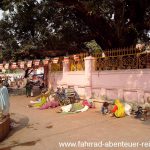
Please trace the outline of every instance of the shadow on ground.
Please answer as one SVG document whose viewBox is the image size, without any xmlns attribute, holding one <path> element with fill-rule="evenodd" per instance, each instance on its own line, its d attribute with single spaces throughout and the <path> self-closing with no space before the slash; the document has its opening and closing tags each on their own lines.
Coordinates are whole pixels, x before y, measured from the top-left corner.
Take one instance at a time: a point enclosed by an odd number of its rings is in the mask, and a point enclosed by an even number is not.
<svg viewBox="0 0 150 150">
<path fill-rule="evenodd" d="M 146 125 L 150 126 L 150 118 L 149 120 L 143 121 L 143 124 Z"/>
<path fill-rule="evenodd" d="M 11 117 L 11 130 L 8 136 L 6 136 L 8 137 L 3 140 L 5 140 L 9 139 L 12 135 L 26 127 L 28 128 L 32 128 L 32 123 L 31 125 L 27 123 L 29 122 L 28 116 L 27 118 L 26 116 L 19 114 L 11 113 L 10 115 Z M 42 140 L 38 139 L 37 140 L 29 141 L 20 143 L 16 141 L 12 141 L 12 143 L 8 146 L 7 146 L 0 148 L 0 150 L 10 150 L 15 147 L 22 146 L 33 146 L 38 142 Z"/>
<path fill-rule="evenodd" d="M 5 140 L 12 136 L 13 134 L 26 127 L 27 126 L 29 121 L 28 117 L 25 116 L 20 114 L 11 113 L 10 115 L 11 119 L 11 130 L 9 134 Z"/>
<path fill-rule="evenodd" d="M 0 150 L 12 150 L 10 149 L 18 146 L 34 146 L 38 141 L 39 143 L 40 139 L 36 139 L 38 140 L 32 141 L 21 143 L 20 143 L 13 141 L 15 142 L 11 145 L 7 147 L 0 148 Z"/>
</svg>

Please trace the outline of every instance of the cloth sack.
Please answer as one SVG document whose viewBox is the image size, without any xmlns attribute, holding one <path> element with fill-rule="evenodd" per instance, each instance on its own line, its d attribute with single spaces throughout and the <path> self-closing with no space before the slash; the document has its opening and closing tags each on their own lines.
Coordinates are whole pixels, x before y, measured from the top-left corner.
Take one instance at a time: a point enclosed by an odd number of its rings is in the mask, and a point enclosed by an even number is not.
<svg viewBox="0 0 150 150">
<path fill-rule="evenodd" d="M 130 105 L 127 103 L 124 104 L 125 110 L 125 114 L 129 116 L 131 115 L 132 108 L 131 105 Z"/>
<path fill-rule="evenodd" d="M 92 106 L 92 102 L 91 104 L 88 100 L 84 100 L 82 104 L 84 106 L 88 106 L 90 109 Z"/>
<path fill-rule="evenodd" d="M 72 106 L 72 104 L 68 104 L 70 105 L 62 106 L 61 108 L 63 113 L 64 112 L 69 112 L 71 110 Z"/>
</svg>

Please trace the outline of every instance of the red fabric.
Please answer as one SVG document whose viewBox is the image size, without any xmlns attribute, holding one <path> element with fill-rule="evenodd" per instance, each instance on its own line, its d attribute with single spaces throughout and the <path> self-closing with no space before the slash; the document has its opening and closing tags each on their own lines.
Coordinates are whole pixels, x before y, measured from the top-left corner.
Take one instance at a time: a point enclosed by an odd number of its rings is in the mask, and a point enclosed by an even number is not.
<svg viewBox="0 0 150 150">
<path fill-rule="evenodd" d="M 54 108 L 58 106 L 59 106 L 59 102 L 57 101 L 49 101 L 40 108 L 39 109 L 41 110 L 50 108 Z"/>
<path fill-rule="evenodd" d="M 117 105 L 114 105 L 113 109 L 112 110 L 113 114 L 118 108 Z"/>
<path fill-rule="evenodd" d="M 90 109 L 92 106 L 92 104 L 87 101 L 88 100 L 84 100 L 82 103 L 83 106 L 88 106 Z"/>
</svg>

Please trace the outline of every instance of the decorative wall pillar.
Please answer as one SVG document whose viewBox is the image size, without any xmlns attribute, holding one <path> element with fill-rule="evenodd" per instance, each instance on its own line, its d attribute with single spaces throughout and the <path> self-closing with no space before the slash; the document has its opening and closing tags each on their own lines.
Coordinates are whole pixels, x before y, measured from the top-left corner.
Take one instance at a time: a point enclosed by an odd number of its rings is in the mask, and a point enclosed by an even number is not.
<svg viewBox="0 0 150 150">
<path fill-rule="evenodd" d="M 138 90 L 137 93 L 138 97 L 137 95 L 138 99 L 138 103 L 144 103 L 144 91 L 142 90 Z"/>
<path fill-rule="evenodd" d="M 86 98 L 88 98 L 92 97 L 92 72 L 96 69 L 92 66 L 94 66 L 95 58 L 91 56 L 87 56 L 89 57 L 84 58 L 85 62 L 85 94 Z"/>
<path fill-rule="evenodd" d="M 105 88 L 101 88 L 100 91 L 100 96 L 101 100 L 106 100 L 107 98 L 107 90 Z"/>
<path fill-rule="evenodd" d="M 68 82 L 67 73 L 68 72 L 70 71 L 70 68 L 69 57 L 64 57 L 63 64 L 63 78 L 62 83 L 61 83 L 63 87 L 67 88 L 68 87 L 67 80 Z"/>
<path fill-rule="evenodd" d="M 48 89 L 51 89 L 52 88 L 51 75 L 51 62 L 49 62 L 48 65 L 48 72 L 47 70 L 48 78 L 47 76 L 48 84 Z"/>
<path fill-rule="evenodd" d="M 48 86 L 48 81 L 49 71 L 48 73 L 49 70 L 48 65 L 46 66 L 44 66 L 44 83 L 47 88 Z"/>
<path fill-rule="evenodd" d="M 123 100 L 124 98 L 124 93 L 123 89 L 118 89 L 118 98 Z"/>
<path fill-rule="evenodd" d="M 69 71 L 69 57 L 64 57 L 63 64 L 63 73 L 65 73 Z"/>
<path fill-rule="evenodd" d="M 49 80 L 48 82 L 49 74 L 49 58 L 47 58 L 42 61 L 43 62 L 44 72 L 44 83 L 47 88 L 48 88 Z M 21 63 L 20 61 L 20 67 L 21 65 L 22 61 Z M 40 65 L 40 61 L 39 64 L 37 65 Z"/>
</svg>

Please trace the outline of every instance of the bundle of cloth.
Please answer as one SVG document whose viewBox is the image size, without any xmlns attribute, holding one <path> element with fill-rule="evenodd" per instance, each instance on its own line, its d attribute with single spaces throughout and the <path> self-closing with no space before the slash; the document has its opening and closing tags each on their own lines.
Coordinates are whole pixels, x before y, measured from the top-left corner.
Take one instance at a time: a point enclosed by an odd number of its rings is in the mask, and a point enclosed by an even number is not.
<svg viewBox="0 0 150 150">
<path fill-rule="evenodd" d="M 93 107 L 93 104 L 91 100 L 89 98 L 88 100 L 84 100 L 77 103 L 75 103 L 64 106 L 61 107 L 61 112 L 64 113 L 69 113 L 67 114 L 71 113 L 75 113 L 84 112 L 88 110 L 88 109 Z"/>
</svg>

